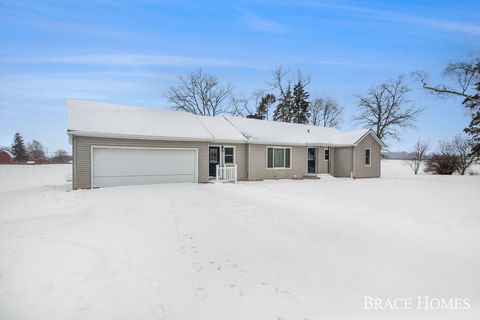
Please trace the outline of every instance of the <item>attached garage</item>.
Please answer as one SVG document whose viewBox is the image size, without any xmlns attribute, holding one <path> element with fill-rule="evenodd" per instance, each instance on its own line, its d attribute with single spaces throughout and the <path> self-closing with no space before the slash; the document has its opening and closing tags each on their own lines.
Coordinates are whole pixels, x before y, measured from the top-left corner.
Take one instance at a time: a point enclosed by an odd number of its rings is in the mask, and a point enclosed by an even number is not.
<svg viewBox="0 0 480 320">
<path fill-rule="evenodd" d="M 181 182 L 198 182 L 198 150 L 194 148 L 155 148 L 133 147 L 101 146 L 91 146 L 91 161 L 92 165 L 91 176 L 93 187 L 105 187 L 131 185 L 151 184 Z"/>
</svg>

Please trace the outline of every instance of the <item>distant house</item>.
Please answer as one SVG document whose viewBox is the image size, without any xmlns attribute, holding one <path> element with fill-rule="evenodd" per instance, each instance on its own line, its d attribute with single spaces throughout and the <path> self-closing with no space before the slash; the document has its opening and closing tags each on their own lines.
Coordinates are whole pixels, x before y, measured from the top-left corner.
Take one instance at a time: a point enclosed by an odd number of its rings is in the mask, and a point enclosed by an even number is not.
<svg viewBox="0 0 480 320">
<path fill-rule="evenodd" d="M 316 176 L 320 174 L 329 174 L 335 177 L 349 177 L 358 178 L 381 177 L 381 151 L 383 144 L 371 130 L 361 130 L 349 132 L 342 132 L 334 128 L 326 128 L 315 126 L 236 117 L 205 117 L 183 112 L 130 107 L 78 100 L 68 100 L 68 133 L 73 152 L 73 185 L 75 189 L 84 188 L 176 182 L 207 182 L 214 179 L 229 177 L 236 180 L 291 179 Z"/>
<path fill-rule="evenodd" d="M 35 164 L 47 164 L 49 163 L 48 159 L 44 158 L 38 158 L 34 160 L 35 162 Z"/>
<path fill-rule="evenodd" d="M 13 154 L 9 151 L 5 150 L 0 150 L 0 164 L 11 164 L 14 162 L 14 158 L 15 158 Z"/>
</svg>

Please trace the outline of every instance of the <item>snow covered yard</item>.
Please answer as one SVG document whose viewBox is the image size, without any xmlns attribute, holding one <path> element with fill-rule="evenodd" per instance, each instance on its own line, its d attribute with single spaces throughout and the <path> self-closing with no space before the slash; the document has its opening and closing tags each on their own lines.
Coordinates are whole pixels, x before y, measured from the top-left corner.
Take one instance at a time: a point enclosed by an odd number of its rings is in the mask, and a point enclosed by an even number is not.
<svg viewBox="0 0 480 320">
<path fill-rule="evenodd" d="M 320 180 L 247 182 L 234 184 L 186 184 L 141 186 L 72 191 L 64 179 L 70 167 L 61 165 L 37 166 L 0 166 L 0 319 L 341 319 L 479 319 L 480 312 L 480 176 L 414 176 L 402 161 L 384 161 L 382 179 L 349 180 L 325 177 Z M 471 306 L 470 310 L 364 310 L 364 296 L 387 298 L 425 296 L 443 298 L 469 298 Z"/>
</svg>

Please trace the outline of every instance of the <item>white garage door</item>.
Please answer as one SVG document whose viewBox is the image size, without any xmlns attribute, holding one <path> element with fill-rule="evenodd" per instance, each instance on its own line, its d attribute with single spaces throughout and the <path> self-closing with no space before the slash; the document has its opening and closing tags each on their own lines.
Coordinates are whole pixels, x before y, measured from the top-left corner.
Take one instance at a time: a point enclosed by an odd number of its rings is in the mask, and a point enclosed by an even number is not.
<svg viewBox="0 0 480 320">
<path fill-rule="evenodd" d="M 129 185 L 152 184 L 182 182 L 197 182 L 197 149 L 155 148 L 130 148 L 108 147 L 92 147 L 92 183 L 94 187 L 104 187 Z"/>
</svg>

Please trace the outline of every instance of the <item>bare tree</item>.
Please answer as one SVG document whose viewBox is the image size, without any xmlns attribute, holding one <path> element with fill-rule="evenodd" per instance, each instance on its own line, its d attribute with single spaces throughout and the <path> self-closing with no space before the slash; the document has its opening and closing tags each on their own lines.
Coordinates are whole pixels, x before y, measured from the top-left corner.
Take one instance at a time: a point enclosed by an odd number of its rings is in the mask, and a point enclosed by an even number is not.
<svg viewBox="0 0 480 320">
<path fill-rule="evenodd" d="M 456 170 L 459 174 L 464 175 L 469 167 L 473 164 L 476 158 L 472 152 L 471 153 L 472 143 L 470 140 L 465 137 L 461 135 L 458 135 L 453 138 L 453 140 L 441 143 L 441 148 L 444 153 L 452 154 L 457 157 L 457 165 Z"/>
<path fill-rule="evenodd" d="M 304 74 L 299 70 L 295 79 L 290 78 L 289 72 L 285 70 L 282 66 L 276 66 L 272 74 L 273 78 L 272 82 L 268 83 L 268 84 L 273 90 L 278 91 L 277 101 L 279 97 L 281 99 L 286 97 L 286 92 L 288 87 L 292 88 L 294 83 L 300 83 L 303 87 L 307 87 L 311 81 L 311 76 Z"/>
<path fill-rule="evenodd" d="M 258 90 L 249 95 L 243 95 L 237 96 L 231 95 L 231 112 L 233 115 L 245 117 L 249 115 L 253 115 L 256 114 L 258 107 L 265 92 L 264 90 Z"/>
<path fill-rule="evenodd" d="M 413 105 L 410 101 L 407 96 L 411 89 L 405 83 L 404 76 L 400 76 L 396 79 L 387 81 L 371 88 L 368 92 L 366 96 L 359 98 L 358 107 L 359 114 L 353 119 L 367 128 L 372 128 L 377 136 L 382 140 L 392 138 L 400 141 L 399 134 L 400 129 L 411 127 L 415 127 L 415 123 L 417 116 L 424 110 Z"/>
<path fill-rule="evenodd" d="M 420 168 L 422 164 L 425 160 L 427 156 L 428 144 L 419 140 L 420 141 L 417 141 L 414 147 L 413 152 L 411 152 L 409 161 L 408 162 L 409 165 L 414 172 L 415 175 L 417 175 Z"/>
<path fill-rule="evenodd" d="M 231 96 L 232 91 L 232 87 L 229 83 L 225 86 L 221 86 L 220 81 L 215 76 L 205 73 L 200 69 L 191 73 L 185 77 L 179 77 L 180 82 L 178 86 L 170 88 L 166 94 L 169 101 L 175 109 L 193 113 L 198 115 L 213 116 L 229 112 L 229 108 L 225 105 L 225 101 Z"/>
<path fill-rule="evenodd" d="M 30 158 L 32 160 L 43 158 L 45 157 L 45 150 L 42 144 L 37 140 L 33 140 L 27 144 L 27 151 Z"/>
<path fill-rule="evenodd" d="M 343 108 L 339 106 L 337 102 L 331 98 L 325 97 L 319 98 L 313 98 L 310 108 L 310 123 L 313 125 L 327 127 L 339 127 L 342 121 Z"/>
<path fill-rule="evenodd" d="M 468 126 L 464 130 L 471 138 L 472 143 L 470 151 L 480 157 L 480 57 L 473 58 L 475 59 L 453 62 L 447 65 L 443 72 L 443 76 L 453 81 L 453 85 L 430 85 L 428 79 L 428 75 L 424 72 L 415 72 L 416 76 L 426 90 L 441 97 L 450 97 L 455 96 L 463 99 L 462 104 L 465 106 L 471 117 L 471 121 Z"/>
<path fill-rule="evenodd" d="M 66 151 L 62 149 L 57 149 L 59 150 L 56 150 L 52 159 L 52 162 L 55 163 L 67 163 L 71 158 Z"/>
</svg>

